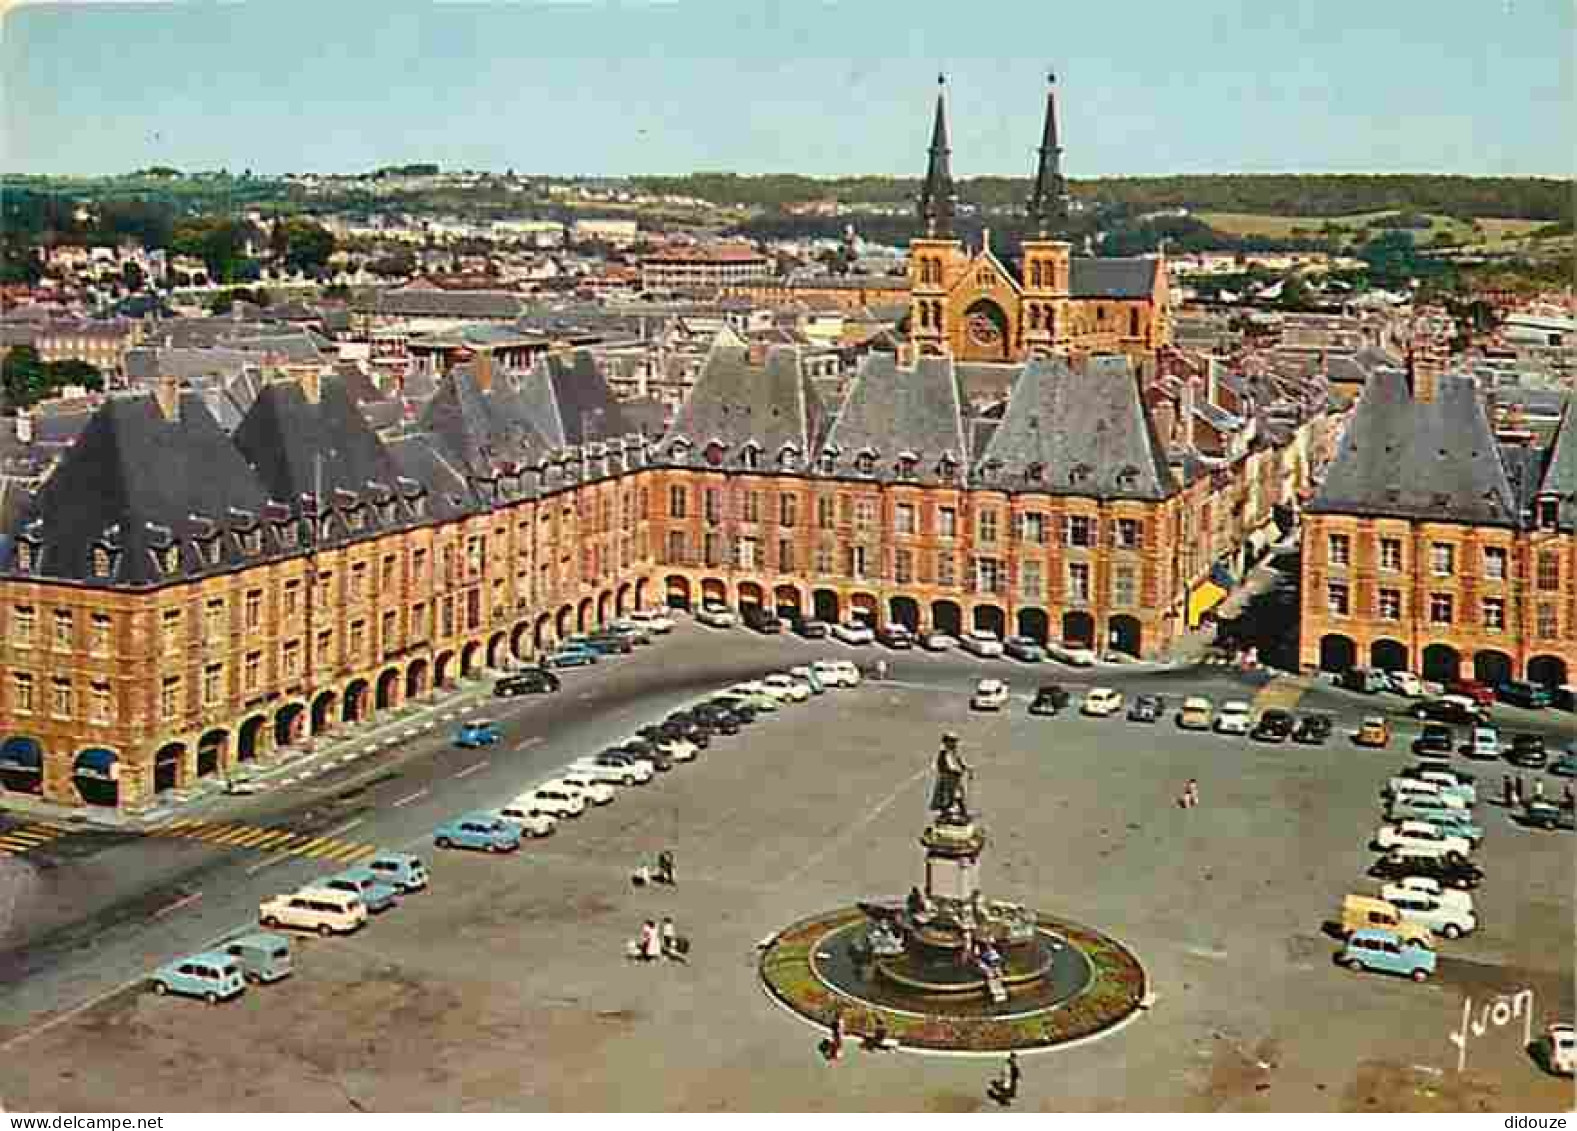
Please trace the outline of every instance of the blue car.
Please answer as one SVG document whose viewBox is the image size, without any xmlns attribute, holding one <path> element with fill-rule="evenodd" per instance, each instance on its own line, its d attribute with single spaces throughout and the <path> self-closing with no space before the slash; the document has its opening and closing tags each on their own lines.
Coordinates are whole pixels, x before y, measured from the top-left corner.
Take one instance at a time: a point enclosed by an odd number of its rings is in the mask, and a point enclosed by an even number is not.
<svg viewBox="0 0 1577 1131">
<path fill-rule="evenodd" d="M 502 732 L 496 723 L 486 720 L 472 720 L 461 724 L 454 735 L 454 745 L 461 748 L 478 748 L 499 742 L 502 737 Z"/>
<path fill-rule="evenodd" d="M 1047 657 L 1045 650 L 1039 643 L 1032 638 L 1016 635 L 1007 637 L 1003 644 L 1004 652 L 1009 656 L 1020 661 L 1034 663 L 1044 662 Z"/>
<path fill-rule="evenodd" d="M 1560 754 L 1548 767 L 1548 772 L 1557 776 L 1570 777 L 1577 777 L 1577 752 L 1569 750 Z"/>
<path fill-rule="evenodd" d="M 1378 928 L 1365 928 L 1355 931 L 1349 938 L 1336 961 L 1355 971 L 1371 970 L 1407 976 L 1418 982 L 1424 982 L 1435 972 L 1437 959 L 1434 951 L 1415 942 L 1405 941 L 1394 931 Z"/>
<path fill-rule="evenodd" d="M 385 883 L 406 894 L 427 888 L 429 880 L 425 865 L 419 857 L 408 853 L 389 852 L 380 854 L 365 862 L 363 866 Z"/>
<path fill-rule="evenodd" d="M 240 962 L 234 957 L 218 951 L 206 951 L 172 961 L 156 970 L 152 982 L 154 992 L 161 995 L 173 993 L 202 998 L 210 1004 L 236 997 L 245 991 L 246 983 Z"/>
<path fill-rule="evenodd" d="M 566 647 L 551 653 L 546 657 L 546 661 L 549 666 L 557 668 L 584 666 L 595 664 L 599 661 L 598 653 L 586 647 Z"/>
<path fill-rule="evenodd" d="M 473 813 L 455 819 L 439 826 L 434 832 L 434 843 L 439 848 L 464 848 L 502 853 L 517 850 L 522 842 L 520 825 L 490 813 Z"/>
<path fill-rule="evenodd" d="M 368 868 L 354 867 L 331 877 L 315 886 L 344 891 L 358 896 L 369 912 L 374 914 L 387 910 L 396 905 L 400 893 L 397 888 L 388 883 Z"/>
</svg>

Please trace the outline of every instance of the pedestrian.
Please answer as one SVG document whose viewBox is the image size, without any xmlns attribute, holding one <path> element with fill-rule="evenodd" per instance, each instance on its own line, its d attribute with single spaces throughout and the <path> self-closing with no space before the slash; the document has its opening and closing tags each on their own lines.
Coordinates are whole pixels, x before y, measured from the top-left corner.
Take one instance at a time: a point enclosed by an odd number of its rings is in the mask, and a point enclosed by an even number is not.
<svg viewBox="0 0 1577 1131">
<path fill-rule="evenodd" d="M 675 885 L 674 870 L 674 856 L 671 850 L 663 849 L 659 854 L 657 859 L 658 873 L 661 882 L 670 886 Z"/>
<path fill-rule="evenodd" d="M 659 959 L 662 953 L 662 943 L 657 924 L 648 918 L 643 926 L 642 932 L 644 960 L 649 962 Z"/>
<path fill-rule="evenodd" d="M 820 1047 L 825 1058 L 830 1062 L 840 1059 L 845 1035 L 845 1024 L 841 1007 L 834 1014 L 828 1037 L 823 1040 Z"/>
<path fill-rule="evenodd" d="M 684 947 L 677 935 L 675 923 L 671 917 L 665 916 L 662 920 L 660 930 L 660 948 L 662 955 L 670 960 L 683 963 L 687 961 L 684 952 Z"/>
<path fill-rule="evenodd" d="M 1563 785 L 1562 796 L 1562 807 L 1572 809 L 1577 802 L 1577 795 L 1574 795 L 1573 787 L 1571 783 L 1567 783 Z"/>
<path fill-rule="evenodd" d="M 1505 807 L 1510 808 L 1514 806 L 1514 792 L 1512 780 L 1509 774 L 1503 774 L 1503 792 Z"/>
<path fill-rule="evenodd" d="M 1542 777 L 1534 780 L 1533 791 L 1533 797 L 1535 801 L 1542 801 L 1544 794 L 1544 782 Z"/>
<path fill-rule="evenodd" d="M 1518 773 L 1517 777 L 1518 789 L 1518 802 L 1519 806 L 1526 806 L 1530 796 L 1527 782 L 1526 775 Z"/>
<path fill-rule="evenodd" d="M 1185 807 L 1190 808 L 1197 807 L 1200 801 L 1200 796 L 1198 783 L 1196 779 L 1189 778 L 1184 788 Z"/>
<path fill-rule="evenodd" d="M 1015 1052 L 1010 1052 L 1000 1077 L 993 1080 L 988 1088 L 988 1095 L 1001 1106 L 1010 1106 L 1016 1098 L 1021 1078 L 1021 1070 Z"/>
</svg>

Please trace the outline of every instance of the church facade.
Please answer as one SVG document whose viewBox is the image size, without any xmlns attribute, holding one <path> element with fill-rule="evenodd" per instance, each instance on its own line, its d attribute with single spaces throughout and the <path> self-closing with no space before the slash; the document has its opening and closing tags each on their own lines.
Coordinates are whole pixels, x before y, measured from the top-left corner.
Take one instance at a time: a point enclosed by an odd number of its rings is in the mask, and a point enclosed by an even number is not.
<svg viewBox="0 0 1577 1131">
<path fill-rule="evenodd" d="M 1061 171 L 1054 80 L 1048 89 L 1044 127 L 1034 188 L 1026 207 L 1031 227 L 1017 262 L 1000 259 L 990 245 L 989 231 L 978 249 L 967 249 L 954 233 L 956 195 L 951 174 L 945 91 L 938 92 L 926 175 L 917 207 L 922 232 L 909 244 L 910 340 L 916 355 L 947 354 L 960 361 L 1013 363 L 1052 353 L 1078 357 L 1120 352 L 1138 364 L 1153 357 L 1155 349 L 1171 342 L 1168 286 L 1164 258 L 1074 258 L 1070 244 L 1052 235 L 1065 210 L 1068 190 Z"/>
</svg>

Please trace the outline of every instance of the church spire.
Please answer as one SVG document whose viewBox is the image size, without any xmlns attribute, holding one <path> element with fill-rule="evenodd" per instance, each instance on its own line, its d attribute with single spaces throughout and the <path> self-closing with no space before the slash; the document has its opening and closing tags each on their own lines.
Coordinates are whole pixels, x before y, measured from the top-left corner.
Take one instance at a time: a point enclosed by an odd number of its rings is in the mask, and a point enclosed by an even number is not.
<svg viewBox="0 0 1577 1131">
<path fill-rule="evenodd" d="M 917 213 L 925 235 L 930 238 L 945 238 L 951 235 L 956 199 L 950 168 L 945 99 L 945 75 L 938 75 L 938 89 L 926 177 L 918 201 Z"/>
<path fill-rule="evenodd" d="M 1056 109 L 1056 75 L 1048 74 L 1047 98 L 1043 132 L 1034 187 L 1026 209 L 1037 235 L 1045 237 L 1066 214 L 1067 189 L 1060 162 L 1062 149 L 1059 143 Z"/>
</svg>

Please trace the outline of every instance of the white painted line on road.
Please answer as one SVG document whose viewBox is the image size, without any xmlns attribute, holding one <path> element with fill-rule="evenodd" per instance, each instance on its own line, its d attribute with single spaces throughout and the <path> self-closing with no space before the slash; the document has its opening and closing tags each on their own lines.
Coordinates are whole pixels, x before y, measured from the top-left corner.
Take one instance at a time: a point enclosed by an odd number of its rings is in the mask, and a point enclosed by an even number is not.
<svg viewBox="0 0 1577 1131">
<path fill-rule="evenodd" d="M 413 728 L 405 731 L 403 737 L 407 739 L 414 739 L 418 737 L 421 731 Z"/>
<path fill-rule="evenodd" d="M 453 777 L 458 779 L 466 777 L 486 767 L 490 764 L 490 760 L 484 760 L 473 764 L 455 773 Z"/>
<path fill-rule="evenodd" d="M 436 721 L 428 720 L 420 728 L 421 732 L 430 732 L 436 728 Z M 415 737 L 418 732 L 414 731 L 410 732 L 410 737 Z"/>
<path fill-rule="evenodd" d="M 157 919 L 174 912 L 197 901 L 201 898 L 201 892 L 194 892 L 167 905 L 154 913 L 153 918 Z"/>
<path fill-rule="evenodd" d="M 527 738 L 516 748 L 522 750 L 531 748 L 542 743 L 544 739 L 542 735 L 535 735 Z"/>
<path fill-rule="evenodd" d="M 292 858 L 288 853 L 281 851 L 246 869 L 248 875 L 254 875 L 263 870 L 281 862 Z"/>
<path fill-rule="evenodd" d="M 365 817 L 358 817 L 330 831 L 327 835 L 333 837 L 337 837 L 360 825 L 365 822 Z"/>
<path fill-rule="evenodd" d="M 401 807 L 417 800 L 427 794 L 428 790 L 424 788 L 393 802 L 391 807 Z"/>
</svg>

